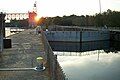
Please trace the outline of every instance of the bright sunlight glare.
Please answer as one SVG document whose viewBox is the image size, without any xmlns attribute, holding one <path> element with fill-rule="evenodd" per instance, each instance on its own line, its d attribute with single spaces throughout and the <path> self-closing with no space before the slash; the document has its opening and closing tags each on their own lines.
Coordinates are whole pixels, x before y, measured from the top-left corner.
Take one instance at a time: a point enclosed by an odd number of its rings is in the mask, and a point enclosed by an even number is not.
<svg viewBox="0 0 120 80">
<path fill-rule="evenodd" d="M 36 23 L 37 22 L 40 20 L 40 16 L 36 16 L 35 19 Z"/>
</svg>

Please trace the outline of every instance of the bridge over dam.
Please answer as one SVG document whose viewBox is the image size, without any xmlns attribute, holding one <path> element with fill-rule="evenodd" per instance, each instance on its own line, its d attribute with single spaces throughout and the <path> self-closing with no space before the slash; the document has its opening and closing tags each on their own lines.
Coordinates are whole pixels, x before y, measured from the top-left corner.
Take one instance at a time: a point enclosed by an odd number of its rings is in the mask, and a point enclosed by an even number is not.
<svg viewBox="0 0 120 80">
<path fill-rule="evenodd" d="M 62 69 L 57 61 L 57 57 L 54 55 L 52 50 L 44 34 L 44 32 L 42 32 L 38 34 L 35 29 L 28 29 L 19 33 L 12 35 L 8 37 L 5 38 L 11 40 L 11 48 L 9 48 L 3 49 L 3 50 L 0 54 L 0 80 L 65 80 L 65 75 L 62 70 Z"/>
</svg>

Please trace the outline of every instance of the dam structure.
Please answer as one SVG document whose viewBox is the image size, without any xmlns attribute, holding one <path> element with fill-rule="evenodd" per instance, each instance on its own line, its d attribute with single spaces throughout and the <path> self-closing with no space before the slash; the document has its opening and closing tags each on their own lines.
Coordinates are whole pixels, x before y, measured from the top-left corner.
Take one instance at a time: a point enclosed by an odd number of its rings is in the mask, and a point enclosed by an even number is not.
<svg viewBox="0 0 120 80">
<path fill-rule="evenodd" d="M 73 26 L 73 29 L 68 27 L 64 29 L 63 27 L 63 30 L 51 30 L 45 31 L 45 33 L 47 37 L 48 41 L 52 41 L 63 42 L 61 41 L 70 42 L 87 42 L 98 41 L 109 40 L 110 38 L 110 32 L 109 31 L 105 29 L 101 30 L 93 30 L 81 29 L 80 27 L 74 28 Z"/>
<path fill-rule="evenodd" d="M 45 32 L 45 34 L 53 50 L 56 51 L 73 52 L 81 52 L 90 51 L 99 50 L 103 50 L 107 51 L 106 50 L 110 51 L 110 50 L 114 51 L 116 50 L 120 50 L 118 45 L 120 40 L 120 30 L 117 28 L 112 28 L 98 27 L 100 28 L 96 27 L 86 27 L 70 26 L 50 26 Z"/>
</svg>

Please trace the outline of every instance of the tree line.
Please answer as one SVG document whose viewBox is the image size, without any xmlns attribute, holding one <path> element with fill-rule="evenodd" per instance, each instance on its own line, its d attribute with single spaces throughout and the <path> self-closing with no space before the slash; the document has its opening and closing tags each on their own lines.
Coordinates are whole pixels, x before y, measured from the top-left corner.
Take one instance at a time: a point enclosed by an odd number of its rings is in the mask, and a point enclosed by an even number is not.
<svg viewBox="0 0 120 80">
<path fill-rule="evenodd" d="M 83 15 L 79 16 L 72 14 L 74 15 L 59 17 L 61 16 L 51 17 L 44 17 L 40 18 L 37 24 L 38 25 L 43 25 L 47 27 L 51 25 L 55 25 L 68 26 L 83 26 L 81 27 L 86 26 L 92 26 L 101 27 L 105 26 L 110 27 L 120 27 L 120 11 L 113 11 L 109 9 L 105 12 L 101 13 L 100 13 L 93 15 Z M 29 25 L 28 19 L 24 19 L 26 20 L 11 20 L 10 23 L 7 23 L 4 25 L 9 26 L 14 26 L 21 27 L 25 27 L 30 28 L 26 26 L 30 26 Z"/>
<path fill-rule="evenodd" d="M 84 15 L 79 16 L 72 14 L 74 15 L 59 17 L 60 16 L 52 17 L 42 18 L 40 19 L 44 20 L 42 23 L 42 25 L 51 26 L 49 25 L 54 25 L 69 26 L 92 26 L 101 27 L 105 26 L 112 27 L 120 27 L 120 12 L 118 11 L 113 11 L 109 9 L 105 12 L 93 15 L 88 15 L 84 16 Z"/>
<path fill-rule="evenodd" d="M 25 28 L 29 28 L 29 24 L 28 19 L 19 20 L 13 19 L 15 20 L 10 20 L 10 23 L 5 23 L 5 26 L 8 27 L 14 27 Z"/>
</svg>

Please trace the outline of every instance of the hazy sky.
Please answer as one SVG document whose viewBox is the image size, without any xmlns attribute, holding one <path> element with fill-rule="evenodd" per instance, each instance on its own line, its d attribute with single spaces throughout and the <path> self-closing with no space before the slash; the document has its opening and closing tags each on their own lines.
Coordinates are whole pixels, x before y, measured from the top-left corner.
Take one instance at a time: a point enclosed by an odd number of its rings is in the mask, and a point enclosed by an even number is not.
<svg viewBox="0 0 120 80">
<path fill-rule="evenodd" d="M 2 0 L 0 2 L 0 11 L 3 11 L 8 13 L 8 12 L 12 13 L 13 12 L 19 12 L 26 13 L 31 10 L 33 9 L 33 5 L 35 1 L 37 1 L 37 6 L 39 15 L 42 16 L 46 17 L 47 16 L 58 16 L 69 15 L 73 14 L 80 15 L 84 15 L 89 14 L 87 15 L 92 15 L 96 13 L 99 13 L 99 0 Z M 120 11 L 120 0 L 101 0 L 102 11 L 106 11 L 108 9 Z"/>
</svg>

